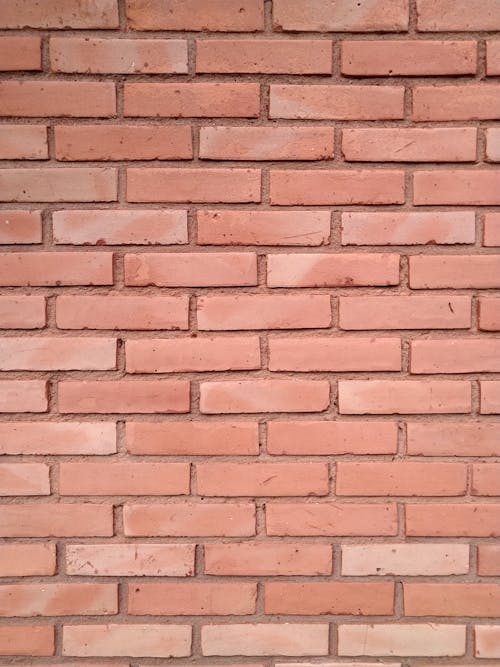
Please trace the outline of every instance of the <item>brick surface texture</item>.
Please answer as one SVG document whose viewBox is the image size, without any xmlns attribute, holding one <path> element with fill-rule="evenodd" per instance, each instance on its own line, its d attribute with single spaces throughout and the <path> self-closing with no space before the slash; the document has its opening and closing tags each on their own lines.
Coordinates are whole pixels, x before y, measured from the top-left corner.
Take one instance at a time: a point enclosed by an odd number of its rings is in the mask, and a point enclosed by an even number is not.
<svg viewBox="0 0 500 667">
<path fill-rule="evenodd" d="M 0 667 L 318 667 L 495 667 L 500 661 L 500 0 L 0 0 Z"/>
</svg>

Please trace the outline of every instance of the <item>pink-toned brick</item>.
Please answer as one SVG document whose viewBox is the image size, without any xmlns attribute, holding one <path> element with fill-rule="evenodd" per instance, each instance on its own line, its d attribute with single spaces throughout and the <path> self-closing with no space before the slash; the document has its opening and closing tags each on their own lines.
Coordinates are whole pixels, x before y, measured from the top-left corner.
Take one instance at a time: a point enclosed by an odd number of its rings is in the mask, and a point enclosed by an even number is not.
<svg viewBox="0 0 500 667">
<path fill-rule="evenodd" d="M 0 211 L 0 244 L 23 244 L 40 243 L 42 240 L 42 230 L 41 211 L 33 210 L 29 211 L 21 210 L 12 210 L 4 209 Z"/>
<path fill-rule="evenodd" d="M 475 288 L 480 289 L 500 287 L 500 255 L 416 255 L 411 257 L 409 261 L 410 273 L 410 289 L 428 289 L 451 288 L 460 289 Z"/>
<path fill-rule="evenodd" d="M 413 90 L 413 121 L 487 120 L 500 118 L 500 87 L 494 84 L 484 83 L 471 83 L 459 85 L 416 86 Z"/>
<path fill-rule="evenodd" d="M 29 70 L 34 71 L 41 70 L 41 37 L 33 35 L 13 35 L 11 36 L 3 35 L 0 41 L 0 71 L 12 71 Z"/>
<path fill-rule="evenodd" d="M 483 245 L 488 247 L 495 246 L 500 246 L 500 213 L 492 212 L 485 213 L 484 222 Z"/>
</svg>

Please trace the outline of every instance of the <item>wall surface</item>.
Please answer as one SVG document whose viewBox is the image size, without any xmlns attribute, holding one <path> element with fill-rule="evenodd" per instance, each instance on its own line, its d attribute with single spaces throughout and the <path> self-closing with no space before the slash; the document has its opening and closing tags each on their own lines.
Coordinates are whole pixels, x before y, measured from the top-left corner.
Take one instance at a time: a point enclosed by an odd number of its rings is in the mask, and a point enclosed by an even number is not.
<svg viewBox="0 0 500 667">
<path fill-rule="evenodd" d="M 248 667 L 500 665 L 500 170 L 500 0 L 1 0 L 0 11 L 0 413 L 0 664 L 105 667 L 180 665 Z"/>
</svg>

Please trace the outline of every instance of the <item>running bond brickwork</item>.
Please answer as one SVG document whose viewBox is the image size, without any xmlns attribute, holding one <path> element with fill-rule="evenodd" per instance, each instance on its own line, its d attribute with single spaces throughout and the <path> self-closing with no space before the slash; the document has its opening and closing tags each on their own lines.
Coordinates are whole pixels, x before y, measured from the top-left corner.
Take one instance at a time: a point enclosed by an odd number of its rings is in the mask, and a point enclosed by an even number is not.
<svg viewBox="0 0 500 667">
<path fill-rule="evenodd" d="M 0 490 L 0 666 L 181 667 L 371 667 L 472 667 L 500 665 L 500 173 L 500 0 L 0 0 L 0 10 Z"/>
</svg>

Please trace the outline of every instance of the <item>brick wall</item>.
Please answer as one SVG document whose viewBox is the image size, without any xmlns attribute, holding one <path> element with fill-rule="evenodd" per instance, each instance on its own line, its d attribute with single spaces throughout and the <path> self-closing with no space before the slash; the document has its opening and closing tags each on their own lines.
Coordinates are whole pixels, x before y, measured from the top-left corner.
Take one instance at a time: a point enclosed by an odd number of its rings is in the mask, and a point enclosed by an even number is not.
<svg viewBox="0 0 500 667">
<path fill-rule="evenodd" d="M 383 663 L 395 667 L 498 664 L 500 653 L 500 427 L 500 173 L 494 163 L 500 161 L 500 0 L 2 0 L 0 7 L 0 244 L 0 495 L 0 654 L 4 663 L 45 665 L 142 666 L 167 664 L 236 667 L 300 667 Z"/>
</svg>

